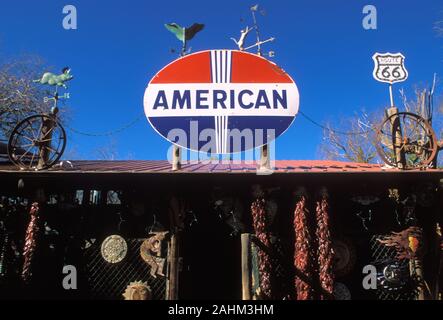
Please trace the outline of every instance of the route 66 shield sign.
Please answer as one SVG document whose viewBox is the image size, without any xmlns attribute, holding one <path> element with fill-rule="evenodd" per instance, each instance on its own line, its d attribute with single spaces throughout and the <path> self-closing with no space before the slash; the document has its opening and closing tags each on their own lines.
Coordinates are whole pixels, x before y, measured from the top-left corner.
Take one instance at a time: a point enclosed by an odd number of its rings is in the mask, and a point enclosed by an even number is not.
<svg viewBox="0 0 443 320">
<path fill-rule="evenodd" d="M 404 65 L 405 58 L 403 54 L 399 53 L 391 54 L 393 53 L 375 53 L 372 58 L 373 58 L 375 64 L 373 73 L 373 77 L 378 81 L 392 84 L 392 83 L 405 81 L 408 77 L 408 73 Z"/>
</svg>

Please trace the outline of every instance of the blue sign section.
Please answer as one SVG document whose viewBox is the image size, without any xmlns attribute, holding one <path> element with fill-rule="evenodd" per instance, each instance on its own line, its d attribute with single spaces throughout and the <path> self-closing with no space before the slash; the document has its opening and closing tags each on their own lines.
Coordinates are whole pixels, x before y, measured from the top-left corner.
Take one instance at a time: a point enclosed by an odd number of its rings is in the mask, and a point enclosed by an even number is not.
<svg viewBox="0 0 443 320">
<path fill-rule="evenodd" d="M 185 148 L 206 153 L 223 154 L 241 152 L 259 147 L 272 141 L 285 132 L 294 120 L 299 108 L 299 93 L 296 85 L 290 76 L 273 63 L 259 56 L 241 51 L 223 50 L 211 50 L 192 54 L 176 60 L 161 70 L 150 82 L 145 92 L 144 105 L 146 116 L 153 128 L 162 136 L 169 141 Z"/>
</svg>

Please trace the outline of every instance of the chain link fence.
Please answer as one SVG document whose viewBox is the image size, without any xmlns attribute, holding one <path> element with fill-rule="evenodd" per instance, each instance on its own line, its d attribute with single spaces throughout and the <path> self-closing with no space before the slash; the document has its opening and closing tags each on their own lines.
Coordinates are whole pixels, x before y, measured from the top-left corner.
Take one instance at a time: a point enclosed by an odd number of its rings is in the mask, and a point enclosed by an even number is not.
<svg viewBox="0 0 443 320">
<path fill-rule="evenodd" d="M 126 257 L 120 262 L 115 264 L 109 263 L 102 258 L 100 244 L 96 243 L 84 251 L 85 258 L 90 297 L 93 299 L 122 300 L 126 288 L 132 282 L 138 281 L 147 282 L 151 290 L 153 300 L 164 300 L 166 292 L 166 278 L 158 275 L 156 279 L 150 275 L 150 266 L 140 257 L 140 247 L 145 239 L 126 239 L 128 250 Z"/>
</svg>

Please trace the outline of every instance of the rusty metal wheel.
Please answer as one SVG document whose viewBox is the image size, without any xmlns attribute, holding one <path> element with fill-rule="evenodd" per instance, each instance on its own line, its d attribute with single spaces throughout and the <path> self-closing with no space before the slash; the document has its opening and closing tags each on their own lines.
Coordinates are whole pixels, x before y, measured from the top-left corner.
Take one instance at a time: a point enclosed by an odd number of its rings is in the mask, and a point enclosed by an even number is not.
<svg viewBox="0 0 443 320">
<path fill-rule="evenodd" d="M 398 167 L 396 153 L 400 154 L 403 162 L 403 169 L 415 169 L 428 167 L 432 162 L 437 154 L 438 148 L 436 134 L 427 120 L 415 114 L 407 112 L 400 112 L 387 117 L 377 131 L 376 149 L 381 159 L 389 165 L 394 167 Z"/>
<path fill-rule="evenodd" d="M 47 169 L 54 165 L 61 157 L 64 151 L 66 144 L 66 134 L 64 129 L 56 119 L 54 115 L 34 115 L 26 118 L 16 125 L 12 131 L 8 143 L 8 154 L 9 158 L 14 164 L 23 169 L 34 170 Z"/>
</svg>

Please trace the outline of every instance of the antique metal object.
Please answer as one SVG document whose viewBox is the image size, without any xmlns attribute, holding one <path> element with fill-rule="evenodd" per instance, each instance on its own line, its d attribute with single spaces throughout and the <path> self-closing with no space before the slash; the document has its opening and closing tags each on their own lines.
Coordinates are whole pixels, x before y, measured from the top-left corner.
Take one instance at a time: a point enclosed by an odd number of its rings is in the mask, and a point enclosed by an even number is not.
<svg viewBox="0 0 443 320">
<path fill-rule="evenodd" d="M 420 116 L 407 112 L 397 112 L 387 117 L 382 124 L 377 130 L 377 141 L 376 148 L 379 155 L 384 162 L 390 166 L 395 167 L 401 167 L 404 169 L 411 169 L 424 168 L 430 166 L 435 158 L 438 150 L 438 144 L 435 132 L 429 122 Z"/>
<path fill-rule="evenodd" d="M 113 264 L 121 262 L 125 257 L 128 251 L 127 244 L 123 237 L 116 235 L 111 235 L 104 240 L 101 246 L 101 254 L 104 260 L 108 262 Z"/>
<path fill-rule="evenodd" d="M 9 139 L 8 146 L 8 153 L 10 161 L 21 168 L 35 170 L 48 168 L 54 165 L 61 157 L 64 151 L 66 144 L 66 134 L 64 129 L 56 119 L 55 115 L 33 115 L 19 122 L 12 132 Z"/>
<path fill-rule="evenodd" d="M 170 24 L 165 24 L 165 28 L 176 36 L 176 38 L 182 42 L 182 48 L 181 55 L 183 56 L 187 54 L 187 41 L 191 40 L 194 36 L 204 28 L 204 24 L 196 23 L 195 23 L 191 26 L 186 28 L 181 26 L 176 23 L 168 23 Z"/>
<path fill-rule="evenodd" d="M 352 296 L 351 297 L 351 293 L 347 286 L 342 283 L 338 282 L 337 281 L 334 285 L 333 295 L 335 300 L 351 300 Z"/>
<path fill-rule="evenodd" d="M 162 249 L 162 244 L 166 236 L 170 232 L 164 231 L 166 232 L 156 232 L 150 237 L 145 240 L 140 247 L 140 256 L 151 268 L 150 274 L 154 277 L 161 276 L 165 276 L 163 272 L 165 262 L 165 258 L 161 257 Z"/>
<path fill-rule="evenodd" d="M 241 52 L 245 50 L 244 46 L 246 38 L 248 34 L 252 29 L 247 26 L 246 28 L 241 30 L 240 33 L 240 37 L 237 41 L 235 38 L 231 38 L 236 44 Z"/>
<path fill-rule="evenodd" d="M 342 277 L 347 275 L 353 270 L 356 260 L 355 247 L 348 239 L 342 238 L 333 240 L 334 264 L 334 273 L 336 277 Z"/>
<path fill-rule="evenodd" d="M 135 281 L 130 283 L 125 290 L 126 291 L 122 294 L 125 300 L 151 300 L 152 298 L 152 293 L 150 288 L 146 282 L 139 281 Z"/>
<path fill-rule="evenodd" d="M 65 82 L 69 81 L 73 79 L 73 77 L 70 73 L 71 69 L 69 67 L 65 67 L 60 75 L 56 75 L 52 73 L 48 72 L 44 73 L 42 77 L 38 80 L 34 80 L 35 83 L 46 84 L 52 86 L 61 86 L 66 89 L 67 87 L 65 83 Z"/>
<path fill-rule="evenodd" d="M 22 169 L 39 170 L 50 168 L 59 161 L 64 151 L 66 144 L 66 133 L 60 122 L 57 118 L 58 110 L 58 101 L 61 99 L 69 99 L 69 92 L 59 96 L 58 87 L 68 88 L 65 83 L 73 78 L 70 72 L 70 68 L 67 67 L 63 69 L 62 74 L 58 75 L 47 72 L 38 80 L 34 80 L 34 82 L 51 86 L 55 86 L 55 92 L 48 97 L 43 98 L 45 103 L 53 100 L 53 106 L 49 114 L 41 114 L 29 116 L 17 124 L 12 131 L 8 141 L 7 151 L 10 161 Z"/>
</svg>

